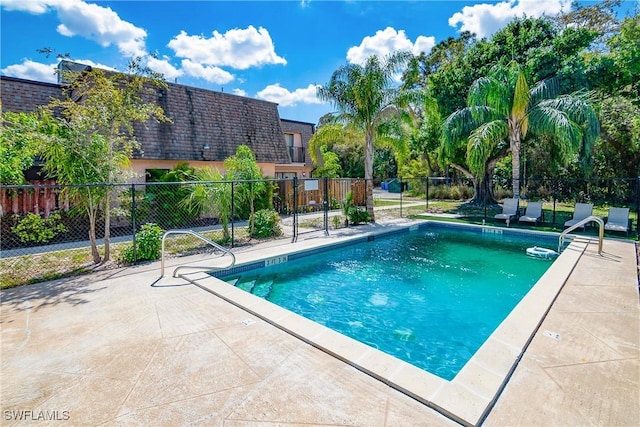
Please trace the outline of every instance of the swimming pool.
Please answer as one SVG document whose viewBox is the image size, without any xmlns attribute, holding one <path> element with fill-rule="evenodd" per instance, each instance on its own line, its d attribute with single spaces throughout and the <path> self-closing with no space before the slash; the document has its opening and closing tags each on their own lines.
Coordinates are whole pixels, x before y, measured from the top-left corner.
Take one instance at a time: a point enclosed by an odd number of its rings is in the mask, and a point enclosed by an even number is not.
<svg viewBox="0 0 640 427">
<path fill-rule="evenodd" d="M 380 237 L 366 239 L 330 250 L 325 249 L 268 260 L 265 267 L 227 276 L 223 280 L 287 309 L 447 380 L 454 377 L 550 266 L 552 262 L 526 256 L 526 249 L 534 245 L 553 247 L 553 241 L 548 237 L 507 233 L 501 230 L 423 226 Z"/>
</svg>

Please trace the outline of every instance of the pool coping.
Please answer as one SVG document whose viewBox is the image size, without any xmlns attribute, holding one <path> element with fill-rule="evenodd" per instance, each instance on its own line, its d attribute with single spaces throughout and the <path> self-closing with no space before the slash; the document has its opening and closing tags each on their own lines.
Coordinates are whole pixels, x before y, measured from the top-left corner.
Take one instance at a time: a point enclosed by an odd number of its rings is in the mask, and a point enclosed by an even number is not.
<svg viewBox="0 0 640 427">
<path fill-rule="evenodd" d="M 339 359 L 432 408 L 438 412 L 464 425 L 477 425 L 481 423 L 494 405 L 534 336 L 588 244 L 583 241 L 573 241 L 560 255 L 538 281 L 452 380 L 448 381 L 306 318 L 233 286 L 205 272 L 187 274 L 180 276 L 202 289 L 211 293 Z M 310 241 L 305 244 L 306 248 L 276 248 L 266 257 L 247 253 L 237 265 L 237 271 L 244 271 L 258 267 L 259 262 L 284 262 L 292 255 L 331 248 L 338 244 L 351 244 L 431 223 L 443 227 L 442 222 L 421 220 L 408 225 L 394 226 L 382 231 L 373 231 L 359 235 Z M 546 235 L 550 237 L 558 237 L 557 233 L 508 230 L 492 226 L 447 224 L 444 226 L 478 230 L 482 232 Z"/>
</svg>

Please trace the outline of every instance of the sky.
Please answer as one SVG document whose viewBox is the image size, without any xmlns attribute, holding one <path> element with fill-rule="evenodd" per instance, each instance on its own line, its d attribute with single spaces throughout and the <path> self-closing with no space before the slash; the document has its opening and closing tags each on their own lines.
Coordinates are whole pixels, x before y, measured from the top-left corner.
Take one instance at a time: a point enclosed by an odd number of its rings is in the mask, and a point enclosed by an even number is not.
<svg viewBox="0 0 640 427">
<path fill-rule="evenodd" d="M 130 58 L 146 55 L 149 68 L 163 74 L 167 81 L 276 102 L 281 118 L 316 124 L 322 115 L 335 111 L 335 106 L 316 98 L 316 86 L 327 84 L 336 69 L 350 63 L 361 64 L 371 54 L 385 55 L 396 50 L 428 53 L 434 45 L 465 30 L 471 31 L 479 37 L 489 37 L 515 17 L 553 15 L 569 8 L 572 0 L 547 0 L 467 1 L 448 0 L 420 1 L 291 0 L 269 1 L 182 1 L 134 0 L 106 1 L 74 0 L 0 0 L 0 70 L 2 75 L 55 83 L 56 56 L 39 53 L 39 49 L 48 48 L 70 56 L 74 60 L 105 69 L 125 70 Z"/>
</svg>

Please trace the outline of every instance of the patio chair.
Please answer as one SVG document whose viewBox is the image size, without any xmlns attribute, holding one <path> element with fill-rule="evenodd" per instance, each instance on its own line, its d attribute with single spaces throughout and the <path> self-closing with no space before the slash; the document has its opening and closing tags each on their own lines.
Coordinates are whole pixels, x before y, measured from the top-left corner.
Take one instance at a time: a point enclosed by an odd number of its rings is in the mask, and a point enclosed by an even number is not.
<svg viewBox="0 0 640 427">
<path fill-rule="evenodd" d="M 505 198 L 503 201 L 502 213 L 494 215 L 494 219 L 505 220 L 507 225 L 508 226 L 512 218 L 516 218 L 518 214 L 519 204 L 519 199 L 513 198 Z"/>
<path fill-rule="evenodd" d="M 530 222 L 536 225 L 539 220 L 541 220 L 543 215 L 542 210 L 542 202 L 528 202 L 526 208 L 524 215 L 520 216 L 518 219 L 519 222 Z"/>
<path fill-rule="evenodd" d="M 604 228 L 609 231 L 614 231 L 623 232 L 628 234 L 629 228 L 629 208 L 621 208 L 613 207 L 609 209 L 608 216 Z"/>
<path fill-rule="evenodd" d="M 564 225 L 565 228 L 570 227 L 574 225 L 592 215 L 593 209 L 593 204 L 585 203 L 576 203 L 574 210 L 573 218 L 565 222 Z M 585 228 L 584 224 L 581 228 Z"/>
</svg>

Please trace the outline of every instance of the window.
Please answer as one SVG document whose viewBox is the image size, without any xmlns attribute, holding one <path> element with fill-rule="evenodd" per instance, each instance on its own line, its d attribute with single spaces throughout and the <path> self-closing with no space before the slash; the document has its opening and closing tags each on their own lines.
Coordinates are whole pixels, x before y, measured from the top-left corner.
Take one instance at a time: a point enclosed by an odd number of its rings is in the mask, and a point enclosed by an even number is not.
<svg viewBox="0 0 640 427">
<path fill-rule="evenodd" d="M 293 147 L 294 145 L 294 135 L 292 134 L 285 133 L 284 136 L 287 147 Z"/>
<path fill-rule="evenodd" d="M 159 182 L 163 176 L 169 172 L 169 169 L 146 169 L 145 174 L 145 181 L 148 182 Z"/>
<path fill-rule="evenodd" d="M 291 179 L 297 176 L 297 173 L 295 172 L 276 172 L 275 174 L 275 178 L 280 179 Z"/>
</svg>

